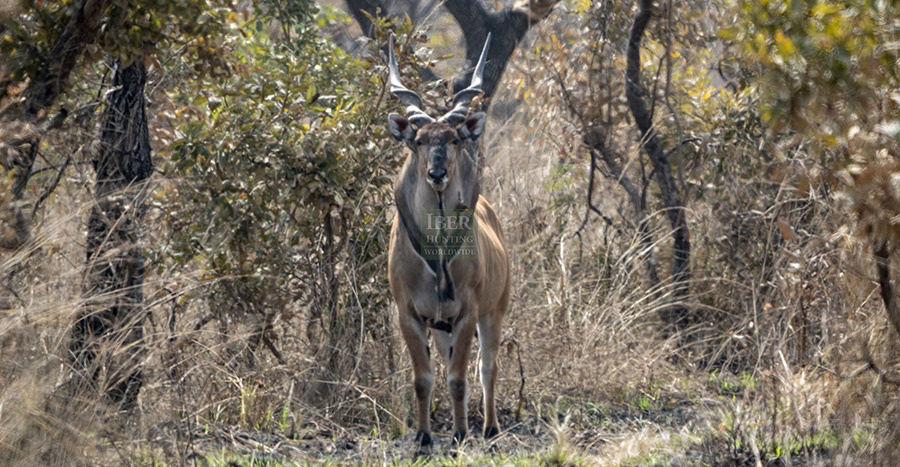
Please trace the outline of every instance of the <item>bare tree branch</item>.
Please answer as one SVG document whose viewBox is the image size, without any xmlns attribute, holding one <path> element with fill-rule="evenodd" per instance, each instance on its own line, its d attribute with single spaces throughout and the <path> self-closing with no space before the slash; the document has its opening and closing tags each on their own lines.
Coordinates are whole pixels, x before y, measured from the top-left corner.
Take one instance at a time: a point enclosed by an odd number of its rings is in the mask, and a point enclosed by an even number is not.
<svg viewBox="0 0 900 467">
<path fill-rule="evenodd" d="M 683 202 L 667 155 L 662 148 L 661 142 L 652 123 L 652 118 L 644 101 L 644 93 L 640 83 L 641 66 L 640 55 L 640 45 L 647 26 L 652 16 L 652 0 L 641 0 L 640 7 L 632 26 L 626 52 L 627 59 L 625 81 L 626 97 L 630 111 L 641 134 L 644 149 L 650 158 L 660 191 L 673 232 L 674 245 L 673 280 L 675 284 L 675 300 L 682 303 L 689 292 L 688 285 L 690 278 L 690 240 Z M 677 329 L 685 329 L 690 323 L 687 307 L 677 306 L 665 311 L 664 320 Z"/>
<path fill-rule="evenodd" d="M 571 94 L 566 87 L 562 74 L 552 63 L 548 62 L 547 66 L 554 72 L 554 77 L 561 90 L 569 112 L 579 120 L 581 126 L 582 142 L 589 149 L 591 157 L 591 164 L 589 172 L 589 183 L 587 199 L 588 209 L 587 214 L 593 211 L 610 222 L 593 204 L 592 198 L 594 179 L 594 173 L 599 167 L 597 161 L 602 159 L 609 171 L 610 178 L 614 178 L 625 191 L 631 201 L 638 224 L 639 240 L 646 255 L 645 267 L 647 271 L 650 288 L 655 294 L 659 293 L 660 278 L 658 272 L 658 261 L 653 249 L 654 242 L 646 212 L 646 180 L 640 193 L 619 162 L 623 157 L 608 147 L 605 143 L 605 136 L 601 129 L 589 124 L 582 111 L 577 107 Z M 580 233 L 588 221 L 586 216 L 576 234 Z"/>
<path fill-rule="evenodd" d="M 33 220 L 40 206 L 55 190 L 58 186 L 65 171 L 73 160 L 70 154 L 59 169 L 55 178 L 51 185 L 46 188 L 38 200 L 34 205 L 32 209 L 31 217 Z"/>
<path fill-rule="evenodd" d="M 638 220 L 638 229 L 639 241 L 646 255 L 645 267 L 647 271 L 650 289 L 654 294 L 658 294 L 661 282 L 658 272 L 658 260 L 654 252 L 654 240 L 650 229 L 649 218 L 646 212 L 646 197 L 640 194 L 629 177 L 624 173 L 624 169 L 618 162 L 621 158 L 599 141 L 594 140 L 590 145 L 592 158 L 599 154 L 609 169 L 612 176 L 626 192 L 631 200 L 635 215 Z"/>
</svg>

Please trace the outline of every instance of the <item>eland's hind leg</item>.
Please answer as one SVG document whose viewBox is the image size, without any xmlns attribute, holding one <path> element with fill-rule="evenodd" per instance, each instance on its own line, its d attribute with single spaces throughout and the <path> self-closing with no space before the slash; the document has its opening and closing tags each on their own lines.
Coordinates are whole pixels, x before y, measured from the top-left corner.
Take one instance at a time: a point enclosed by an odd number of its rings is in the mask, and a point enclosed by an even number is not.
<svg viewBox="0 0 900 467">
<path fill-rule="evenodd" d="M 495 402 L 495 386 L 498 370 L 496 361 L 501 340 L 501 321 L 502 317 L 499 313 L 493 316 L 482 317 L 478 324 L 478 334 L 481 358 L 480 367 L 481 384 L 483 389 L 484 423 L 483 432 L 485 439 L 491 438 L 499 433 L 499 424 L 497 418 Z"/>
</svg>

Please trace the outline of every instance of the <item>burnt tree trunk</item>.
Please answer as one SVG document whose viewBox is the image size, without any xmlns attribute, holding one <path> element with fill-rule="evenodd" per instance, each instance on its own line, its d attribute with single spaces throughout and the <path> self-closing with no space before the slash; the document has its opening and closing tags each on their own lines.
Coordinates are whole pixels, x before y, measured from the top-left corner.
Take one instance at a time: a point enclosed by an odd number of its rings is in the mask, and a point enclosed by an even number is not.
<svg viewBox="0 0 900 467">
<path fill-rule="evenodd" d="M 484 70 L 482 87 L 484 98 L 478 109 L 486 112 L 489 107 L 507 65 L 517 47 L 530 27 L 545 18 L 559 0 L 519 0 L 513 7 L 490 13 L 482 4 L 480 0 L 445 0 L 444 5 L 458 24 L 464 36 L 467 66 L 466 71 L 453 80 L 453 92 L 457 93 L 470 85 L 474 69 L 481 55 L 488 33 L 492 34 Z M 482 180 L 486 158 L 479 157 L 477 167 L 477 179 Z"/>
<path fill-rule="evenodd" d="M 124 409 L 132 408 L 142 384 L 141 369 L 144 309 L 143 285 L 145 268 L 140 242 L 147 181 L 152 173 L 151 152 L 144 98 L 146 71 L 143 61 L 140 57 L 127 67 L 117 60 L 113 82 L 116 89 L 109 94 L 100 146 L 92 161 L 96 173 L 95 202 L 88 223 L 87 242 L 85 304 L 72 331 L 70 350 L 79 390 L 89 397 L 98 397 L 103 394 Z"/>
<path fill-rule="evenodd" d="M 682 304 L 689 294 L 690 266 L 690 239 L 684 206 L 667 154 L 663 149 L 659 136 L 652 124 L 652 117 L 644 101 L 644 92 L 640 82 L 641 67 L 640 56 L 640 47 L 643 35 L 652 16 L 652 0 L 641 0 L 639 11 L 632 26 L 626 52 L 627 58 L 625 82 L 626 97 L 630 111 L 641 134 L 641 139 L 644 143 L 643 147 L 651 161 L 667 216 L 673 231 L 673 267 L 672 280 L 674 288 L 675 305 L 661 309 L 660 314 L 664 322 L 676 331 L 686 329 L 691 323 L 689 309 Z"/>
</svg>

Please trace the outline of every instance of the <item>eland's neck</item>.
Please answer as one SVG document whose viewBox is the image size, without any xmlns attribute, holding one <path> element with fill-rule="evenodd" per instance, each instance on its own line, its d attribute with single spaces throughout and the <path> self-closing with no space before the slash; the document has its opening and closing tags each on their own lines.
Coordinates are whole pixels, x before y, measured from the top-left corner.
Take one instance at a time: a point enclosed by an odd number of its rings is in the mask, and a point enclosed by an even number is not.
<svg viewBox="0 0 900 467">
<path fill-rule="evenodd" d="M 445 212 L 469 209 L 474 209 L 479 195 L 479 186 L 474 176 L 467 181 L 458 176 L 452 178 L 444 189 L 439 193 L 419 175 L 413 166 L 406 164 L 395 187 L 395 198 L 402 215 L 407 218 L 408 227 L 421 231 L 427 227 L 428 215 L 441 211 Z M 469 175 L 464 173 L 456 175 Z"/>
</svg>

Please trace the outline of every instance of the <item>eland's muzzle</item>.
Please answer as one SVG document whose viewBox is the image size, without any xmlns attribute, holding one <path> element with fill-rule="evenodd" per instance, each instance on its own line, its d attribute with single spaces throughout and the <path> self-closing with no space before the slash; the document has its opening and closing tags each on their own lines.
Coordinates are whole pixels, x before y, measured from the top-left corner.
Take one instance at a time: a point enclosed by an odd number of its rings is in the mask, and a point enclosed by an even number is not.
<svg viewBox="0 0 900 467">
<path fill-rule="evenodd" d="M 436 185 L 441 184 L 447 181 L 447 170 L 444 168 L 432 168 L 427 173 L 427 180 L 429 184 Z"/>
</svg>

